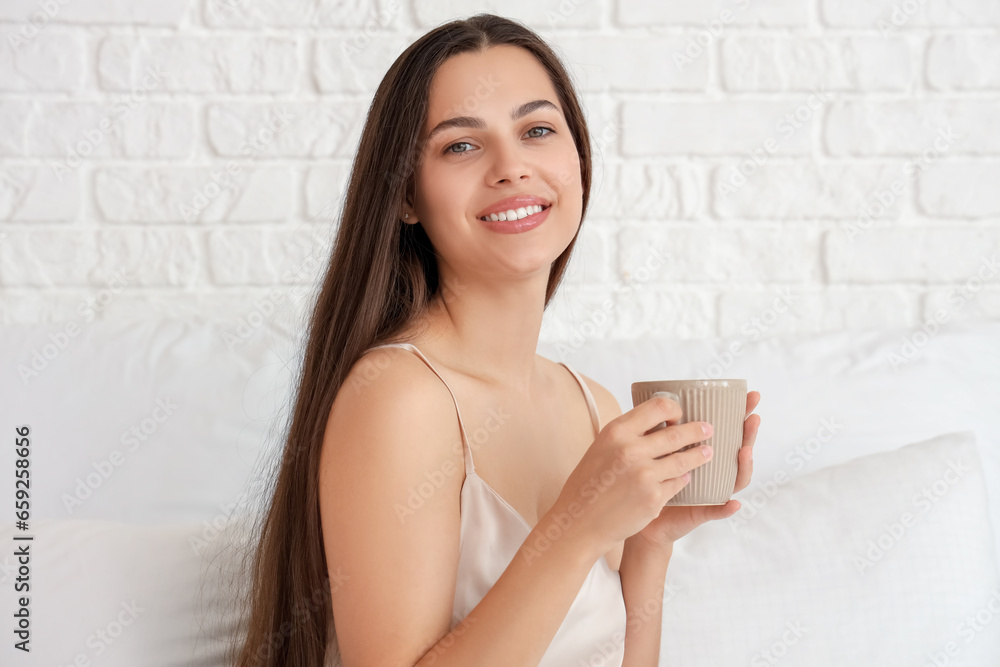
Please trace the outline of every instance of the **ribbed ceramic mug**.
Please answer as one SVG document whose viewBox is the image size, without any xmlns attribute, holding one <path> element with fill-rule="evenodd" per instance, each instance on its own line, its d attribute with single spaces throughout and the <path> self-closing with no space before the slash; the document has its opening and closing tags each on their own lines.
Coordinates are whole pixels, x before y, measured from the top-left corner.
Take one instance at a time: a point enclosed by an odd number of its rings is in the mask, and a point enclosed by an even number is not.
<svg viewBox="0 0 1000 667">
<path fill-rule="evenodd" d="M 692 444 L 677 452 L 706 443 L 713 448 L 713 459 L 691 470 L 691 480 L 665 505 L 721 505 L 730 500 L 734 490 L 738 468 L 738 452 L 742 445 L 744 420 L 747 400 L 747 384 L 745 379 L 699 379 L 695 380 L 672 380 L 636 382 L 631 385 L 633 408 L 659 393 L 665 394 L 680 404 L 682 415 L 676 424 L 700 421 L 709 422 L 713 427 L 713 433 L 707 440 Z M 662 422 L 654 430 L 666 427 L 667 422 Z"/>
</svg>

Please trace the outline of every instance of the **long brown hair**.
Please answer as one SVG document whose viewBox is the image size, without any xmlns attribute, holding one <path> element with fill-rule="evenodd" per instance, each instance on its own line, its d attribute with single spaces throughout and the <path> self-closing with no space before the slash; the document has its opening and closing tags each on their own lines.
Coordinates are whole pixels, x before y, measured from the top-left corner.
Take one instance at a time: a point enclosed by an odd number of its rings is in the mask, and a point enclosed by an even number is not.
<svg viewBox="0 0 1000 667">
<path fill-rule="evenodd" d="M 553 50 L 534 32 L 517 22 L 488 13 L 438 26 L 409 46 L 392 64 L 375 92 L 358 146 L 330 259 L 311 317 L 288 430 L 269 503 L 251 534 L 258 536 L 247 571 L 246 601 L 247 615 L 233 647 L 236 667 L 321 667 L 328 644 L 336 645 L 327 628 L 333 628 L 331 590 L 320 519 L 318 468 L 325 429 L 334 399 L 353 365 L 368 348 L 389 341 L 398 342 L 404 332 L 441 293 L 434 249 L 420 224 L 403 224 L 398 215 L 405 198 L 412 194 L 421 152 L 419 137 L 428 110 L 430 85 L 435 72 L 449 57 L 466 52 L 480 52 L 495 45 L 515 45 L 530 51 L 545 69 L 558 96 L 579 155 L 583 199 L 582 218 L 586 214 L 591 182 L 591 150 L 588 128 L 570 78 Z M 552 265 L 545 295 L 546 307 L 560 283 L 580 231 Z"/>
</svg>

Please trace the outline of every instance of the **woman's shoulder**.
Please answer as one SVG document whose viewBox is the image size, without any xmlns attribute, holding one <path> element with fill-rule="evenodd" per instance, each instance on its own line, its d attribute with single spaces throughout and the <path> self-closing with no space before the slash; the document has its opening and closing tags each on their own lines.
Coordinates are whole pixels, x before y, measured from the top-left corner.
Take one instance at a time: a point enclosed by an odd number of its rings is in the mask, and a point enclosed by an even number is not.
<svg viewBox="0 0 1000 667">
<path fill-rule="evenodd" d="M 339 462 L 350 467 L 359 465 L 353 457 L 364 455 L 375 461 L 406 461 L 406 465 L 421 469 L 451 455 L 448 445 L 460 436 L 453 400 L 449 390 L 418 357 L 408 350 L 396 347 L 386 347 L 363 354 L 351 368 L 336 395 L 327 418 L 324 451 L 334 459 L 345 457 Z M 416 433 L 425 438 L 425 444 L 415 447 Z M 360 449 L 355 446 L 357 442 L 364 442 L 366 446 Z"/>
<path fill-rule="evenodd" d="M 596 380 L 579 371 L 576 367 L 567 362 L 567 365 L 585 382 L 591 393 L 594 399 L 601 422 L 599 427 L 603 428 L 611 420 L 622 414 L 622 410 L 617 400 L 612 392 Z M 546 359 L 554 369 L 560 362 L 553 361 Z"/>
<path fill-rule="evenodd" d="M 448 390 L 422 359 L 409 349 L 395 345 L 377 346 L 366 349 L 350 368 L 337 397 L 345 393 L 365 403 L 394 401 L 406 395 L 415 399 L 439 399 L 443 396 L 450 397 Z"/>
</svg>

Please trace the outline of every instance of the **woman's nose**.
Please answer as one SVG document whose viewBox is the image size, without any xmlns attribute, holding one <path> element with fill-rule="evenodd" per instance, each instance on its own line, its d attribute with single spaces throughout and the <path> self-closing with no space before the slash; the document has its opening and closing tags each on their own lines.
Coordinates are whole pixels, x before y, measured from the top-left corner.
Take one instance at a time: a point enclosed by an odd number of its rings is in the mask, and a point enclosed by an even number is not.
<svg viewBox="0 0 1000 667">
<path fill-rule="evenodd" d="M 497 182 L 507 180 L 514 181 L 532 174 L 533 169 L 522 146 L 508 142 L 503 142 L 494 148 L 492 179 Z"/>
</svg>

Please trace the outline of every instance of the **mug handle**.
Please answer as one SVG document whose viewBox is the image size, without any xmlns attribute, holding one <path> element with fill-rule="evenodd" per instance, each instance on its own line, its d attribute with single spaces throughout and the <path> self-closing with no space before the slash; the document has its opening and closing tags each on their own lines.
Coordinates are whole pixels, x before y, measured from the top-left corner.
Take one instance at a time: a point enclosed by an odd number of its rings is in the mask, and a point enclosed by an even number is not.
<svg viewBox="0 0 1000 667">
<path fill-rule="evenodd" d="M 651 397 L 660 396 L 665 396 L 672 399 L 679 404 L 680 402 L 680 397 L 675 393 L 667 391 L 657 391 L 652 394 Z M 666 427 L 667 425 L 666 421 L 663 421 L 655 427 L 646 433 L 651 433 Z"/>
</svg>

